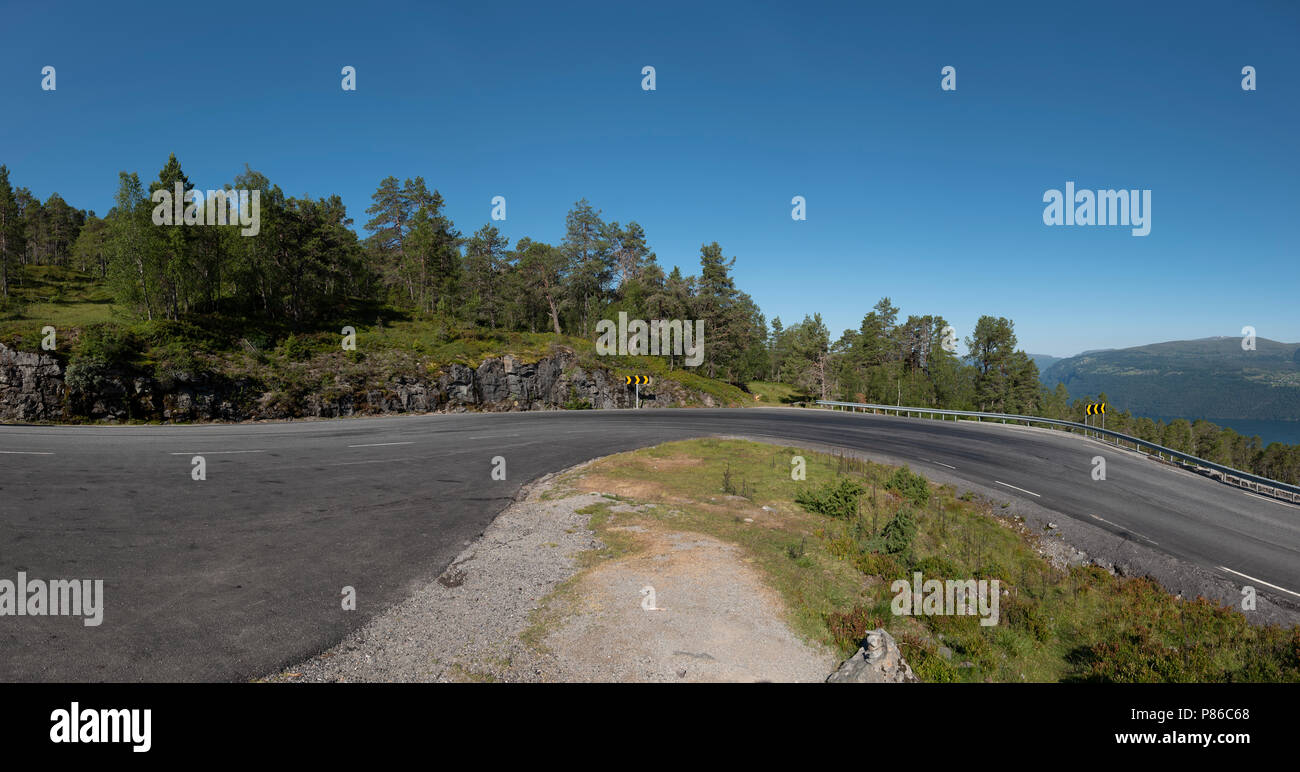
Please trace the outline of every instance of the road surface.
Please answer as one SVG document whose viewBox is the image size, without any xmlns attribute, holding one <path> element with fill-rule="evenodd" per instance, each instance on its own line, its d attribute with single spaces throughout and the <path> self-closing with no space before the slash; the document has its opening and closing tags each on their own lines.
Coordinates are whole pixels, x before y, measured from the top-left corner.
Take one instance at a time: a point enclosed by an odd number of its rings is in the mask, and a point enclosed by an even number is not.
<svg viewBox="0 0 1300 772">
<path fill-rule="evenodd" d="M 82 681 L 241 680 L 265 674 L 320 652 L 443 570 L 530 479 L 606 454 L 680 438 L 719 434 L 859 449 L 1023 499 L 1161 551 L 1293 601 L 1300 597 L 1300 509 L 1063 433 L 969 422 L 948 422 L 812 410 L 754 408 L 726 410 L 573 411 L 412 416 L 291 423 L 179 426 L 0 426 L 0 579 L 103 579 L 105 599 L 102 625 L 87 628 L 78 617 L 0 616 L 0 681 Z M 1100 453 L 1108 460 L 1106 481 L 1093 481 L 1091 459 Z M 340 610 L 345 585 L 356 589 L 357 611 Z M 191 458 L 206 458 L 206 480 L 192 480 Z M 490 477 L 496 455 L 506 459 L 506 481 Z"/>
</svg>

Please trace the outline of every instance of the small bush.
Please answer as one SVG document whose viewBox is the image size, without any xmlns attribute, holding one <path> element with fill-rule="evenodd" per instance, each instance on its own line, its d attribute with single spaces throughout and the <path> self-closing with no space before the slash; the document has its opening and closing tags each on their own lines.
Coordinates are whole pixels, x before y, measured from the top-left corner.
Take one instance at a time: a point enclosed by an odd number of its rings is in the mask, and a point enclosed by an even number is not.
<svg viewBox="0 0 1300 772">
<path fill-rule="evenodd" d="M 857 516 L 859 499 L 865 491 L 864 487 L 856 481 L 848 478 L 842 478 L 837 482 L 829 483 L 817 490 L 803 490 L 795 495 L 796 502 L 810 512 L 841 518 L 851 518 Z"/>
<path fill-rule="evenodd" d="M 1022 598 L 1015 594 L 1011 594 L 1001 599 L 999 614 L 1009 627 L 1026 631 L 1037 641 L 1045 643 L 1052 638 L 1052 632 L 1036 603 Z"/>
<path fill-rule="evenodd" d="M 956 564 L 941 556 L 933 555 L 916 560 L 911 570 L 921 572 L 924 577 L 941 579 L 960 578 L 963 572 Z"/>
<path fill-rule="evenodd" d="M 957 681 L 957 671 L 949 661 L 939 654 L 936 646 L 911 633 L 894 636 L 904 659 L 909 664 L 916 675 L 922 682 L 939 683 L 948 683 Z"/>
<path fill-rule="evenodd" d="M 107 377 L 116 370 L 131 371 L 134 360 L 140 355 L 140 341 L 131 331 L 118 325 L 101 323 L 92 325 L 83 330 L 71 355 L 65 375 L 65 384 L 76 398 L 97 392 Z"/>
<path fill-rule="evenodd" d="M 154 373 L 161 378 L 176 378 L 182 376 L 188 377 L 203 371 L 204 365 L 189 347 L 179 343 L 170 343 L 154 351 L 153 356 L 155 360 Z"/>
<path fill-rule="evenodd" d="M 311 357 L 312 353 L 312 347 L 310 339 L 291 334 L 281 343 L 280 348 L 284 356 L 292 361 L 302 361 Z"/>
<path fill-rule="evenodd" d="M 593 407 L 589 401 L 579 398 L 574 387 L 570 385 L 569 393 L 569 397 L 568 401 L 564 403 L 562 407 L 567 410 L 581 410 L 592 409 Z"/>
<path fill-rule="evenodd" d="M 911 510 L 905 507 L 882 529 L 881 538 L 881 546 L 883 551 L 889 554 L 899 556 L 909 556 L 917 531 L 917 525 Z"/>
<path fill-rule="evenodd" d="M 888 581 L 907 577 L 907 566 L 893 555 L 877 552 L 864 552 L 855 559 L 855 567 L 864 574 L 871 576 L 879 576 Z"/>
<path fill-rule="evenodd" d="M 913 503 L 916 507 L 923 507 L 929 502 L 931 493 L 928 481 L 923 476 L 912 473 L 906 465 L 895 471 L 891 477 L 886 483 L 885 487 Z"/>
<path fill-rule="evenodd" d="M 854 653 L 865 637 L 867 631 L 883 627 L 883 621 L 874 608 L 858 604 L 845 611 L 833 611 L 826 615 L 825 620 L 831 639 L 836 647 L 846 655 Z"/>
</svg>

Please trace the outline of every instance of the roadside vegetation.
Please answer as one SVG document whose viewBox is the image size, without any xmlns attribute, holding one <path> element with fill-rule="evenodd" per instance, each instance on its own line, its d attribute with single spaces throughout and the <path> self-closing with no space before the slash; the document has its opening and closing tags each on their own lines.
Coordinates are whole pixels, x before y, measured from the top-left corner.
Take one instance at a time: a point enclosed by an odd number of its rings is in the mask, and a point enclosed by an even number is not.
<svg viewBox="0 0 1300 772">
<path fill-rule="evenodd" d="M 856 650 L 866 630 L 882 627 L 894 634 L 910 664 L 924 681 L 1064 681 L 1151 682 L 1300 681 L 1300 629 L 1253 626 L 1242 613 L 1201 599 L 1179 600 L 1148 579 L 1118 578 L 1097 567 L 1056 568 L 1034 548 L 1038 538 L 999 506 L 929 482 L 905 468 L 894 468 L 849 458 L 743 441 L 707 439 L 671 443 L 605 458 L 560 480 L 562 488 L 604 493 L 611 501 L 591 508 L 592 525 L 608 547 L 587 557 L 592 561 L 615 559 L 636 550 L 637 536 L 627 526 L 698 532 L 736 544 L 786 602 L 791 628 L 809 640 L 830 646 L 846 657 Z M 977 616 L 895 616 L 890 609 L 892 580 L 910 580 L 915 570 L 928 579 L 999 579 L 1001 584 L 998 625 L 983 628 Z M 807 480 L 791 480 L 791 458 L 803 456 Z M 617 500 L 641 506 L 634 512 L 612 510 Z"/>
<path fill-rule="evenodd" d="M 751 395 L 751 399 L 757 404 L 765 406 L 789 406 L 793 404 L 810 402 L 815 398 L 795 387 L 784 383 L 768 381 L 751 381 L 745 385 Z"/>
</svg>

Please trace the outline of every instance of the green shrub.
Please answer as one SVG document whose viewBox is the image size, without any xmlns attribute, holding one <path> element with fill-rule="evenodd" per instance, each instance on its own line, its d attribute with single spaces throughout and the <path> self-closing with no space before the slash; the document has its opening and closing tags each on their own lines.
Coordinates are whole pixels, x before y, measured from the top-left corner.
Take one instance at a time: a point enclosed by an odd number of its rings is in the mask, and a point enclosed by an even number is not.
<svg viewBox="0 0 1300 772">
<path fill-rule="evenodd" d="M 886 483 L 885 487 L 913 503 L 916 507 L 924 507 L 929 501 L 931 493 L 928 481 L 923 476 L 912 473 L 906 465 L 895 471 L 891 477 Z"/>
<path fill-rule="evenodd" d="M 142 341 L 129 329 L 115 324 L 105 323 L 98 323 L 86 327 L 82 332 L 72 353 L 72 360 L 79 358 L 100 360 L 111 365 L 126 366 L 140 354 Z"/>
<path fill-rule="evenodd" d="M 1025 599 L 1014 593 L 1000 600 L 999 614 L 1010 628 L 1023 630 L 1031 635 L 1036 640 L 1044 643 L 1052 639 L 1052 631 L 1043 616 L 1037 604 L 1030 600 Z"/>
<path fill-rule="evenodd" d="M 205 368 L 203 363 L 190 348 L 181 343 L 170 343 L 152 352 L 155 360 L 154 373 L 161 378 L 173 378 L 183 375 L 192 375 L 202 372 Z"/>
<path fill-rule="evenodd" d="M 568 401 L 562 405 L 563 409 L 570 410 L 584 410 L 593 409 L 592 405 L 589 401 L 579 398 L 574 387 L 570 386 Z"/>
<path fill-rule="evenodd" d="M 931 555 L 918 560 L 912 565 L 912 570 L 921 572 L 925 578 L 937 578 L 941 579 L 960 578 L 963 573 L 959 567 L 949 560 L 939 555 Z"/>
<path fill-rule="evenodd" d="M 851 655 L 860 646 L 868 631 L 884 627 L 883 619 L 875 608 L 857 604 L 846 611 L 832 611 L 825 616 L 826 626 L 833 642 L 837 649 L 846 655 Z"/>
<path fill-rule="evenodd" d="M 948 683 L 958 681 L 957 672 L 953 665 L 939 653 L 935 645 L 911 633 L 894 635 L 903 657 L 921 681 L 933 683 Z"/>
<path fill-rule="evenodd" d="M 917 525 L 911 510 L 905 507 L 882 529 L 881 538 L 881 549 L 888 554 L 899 556 L 910 556 L 913 542 L 917 532 Z"/>
<path fill-rule="evenodd" d="M 858 514 L 858 503 L 865 490 L 861 484 L 851 478 L 841 478 L 836 482 L 829 483 L 819 489 L 802 490 L 796 494 L 795 500 L 808 511 L 839 518 L 852 518 Z"/>
<path fill-rule="evenodd" d="M 877 552 L 864 552 L 858 556 L 854 563 L 855 567 L 864 574 L 871 576 L 879 576 L 889 581 L 907 577 L 907 566 L 893 555 Z"/>
<path fill-rule="evenodd" d="M 304 337 L 298 336 L 294 334 L 290 334 L 280 345 L 281 351 L 285 357 L 292 361 L 301 361 L 310 358 L 313 352 L 311 341 Z"/>
<path fill-rule="evenodd" d="M 65 376 L 65 383 L 73 396 L 80 397 L 94 393 L 101 387 L 106 377 L 114 371 L 130 371 L 140 354 L 141 342 L 129 329 L 113 324 L 99 323 L 86 327 L 79 337 L 70 357 Z"/>
<path fill-rule="evenodd" d="M 229 345 L 229 339 L 221 332 L 223 325 L 214 319 L 205 325 L 187 320 L 154 319 L 136 324 L 133 328 L 144 342 L 152 346 L 179 346 L 191 351 L 196 350 L 210 351 L 219 350 Z"/>
</svg>

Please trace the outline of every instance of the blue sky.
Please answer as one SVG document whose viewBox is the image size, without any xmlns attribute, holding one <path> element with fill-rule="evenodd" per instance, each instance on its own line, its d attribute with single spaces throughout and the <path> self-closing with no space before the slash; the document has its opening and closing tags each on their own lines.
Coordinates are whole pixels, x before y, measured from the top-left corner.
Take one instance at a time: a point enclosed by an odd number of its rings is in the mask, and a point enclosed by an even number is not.
<svg viewBox="0 0 1300 772">
<path fill-rule="evenodd" d="M 173 151 L 197 186 L 218 188 L 249 164 L 293 195 L 340 193 L 359 227 L 379 179 L 423 175 L 448 201 L 448 212 L 465 234 L 488 222 L 492 196 L 507 197 L 506 237 L 559 241 L 568 207 L 585 196 L 611 220 L 641 222 L 662 263 L 696 272 L 700 244 L 717 240 L 736 261 L 737 281 L 767 313 L 789 323 L 819 311 L 836 336 L 886 294 L 906 313 L 942 313 L 964 337 L 983 313 L 1013 318 L 1023 349 L 1065 356 L 1087 349 L 1238 333 L 1249 324 L 1264 338 L 1300 341 L 1300 45 L 1300 7 L 1293 3 L 758 3 L 590 3 L 261 3 L 250 20 L 211 4 L 152 6 L 50 3 L 6 7 L 0 62 L 0 163 L 42 199 L 56 191 L 75 206 L 107 212 L 121 169 L 152 179 Z M 1141 239 L 1125 228 L 1046 227 L 1042 194 L 1069 181 L 1081 188 L 1152 189 L 1152 231 Z M 357 67 L 357 92 L 340 90 L 342 66 Z M 44 65 L 57 67 L 57 92 L 39 89 Z M 957 67 L 957 91 L 940 90 L 940 69 Z M 808 220 L 792 221 L 790 199 L 807 198 Z M 657 90 L 641 91 L 644 65 L 657 67 Z M 1246 64 L 1258 72 L 1258 91 L 1240 89 Z"/>
</svg>

